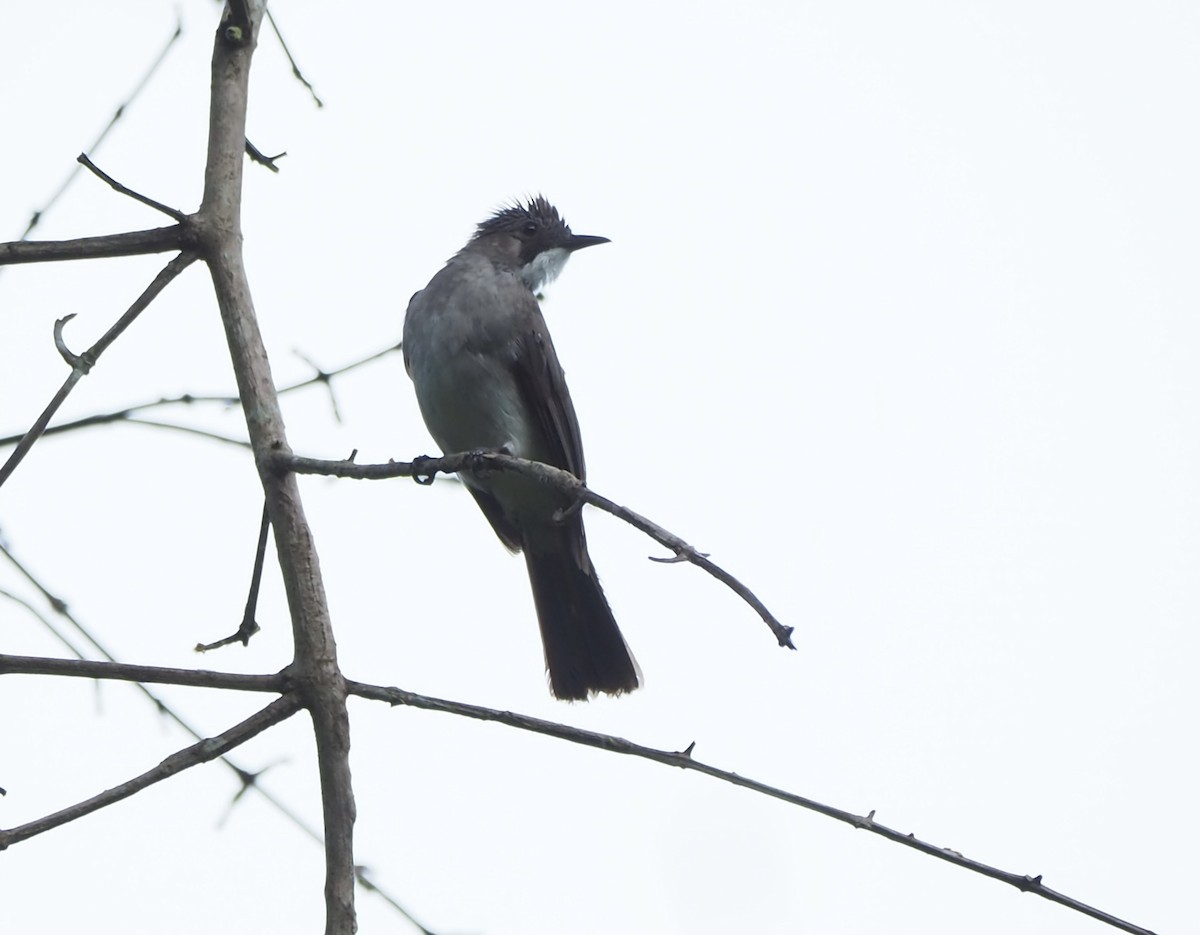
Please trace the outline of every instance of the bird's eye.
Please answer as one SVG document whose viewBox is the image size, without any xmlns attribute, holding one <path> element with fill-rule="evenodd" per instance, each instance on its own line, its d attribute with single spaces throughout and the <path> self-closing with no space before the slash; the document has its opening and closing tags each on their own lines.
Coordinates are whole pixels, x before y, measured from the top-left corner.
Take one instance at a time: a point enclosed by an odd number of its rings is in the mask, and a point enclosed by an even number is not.
<svg viewBox="0 0 1200 935">
<path fill-rule="evenodd" d="M 538 224 L 534 221 L 530 220 L 525 223 L 522 229 L 523 233 L 527 236 L 531 236 L 538 232 Z"/>
</svg>

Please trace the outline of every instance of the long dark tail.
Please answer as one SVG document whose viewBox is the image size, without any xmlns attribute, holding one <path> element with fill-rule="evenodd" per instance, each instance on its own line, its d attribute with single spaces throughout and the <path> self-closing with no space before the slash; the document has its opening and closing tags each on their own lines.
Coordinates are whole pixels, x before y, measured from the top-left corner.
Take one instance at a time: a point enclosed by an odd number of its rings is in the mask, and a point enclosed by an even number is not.
<svg viewBox="0 0 1200 935">
<path fill-rule="evenodd" d="M 623 694 L 639 687 L 640 673 L 615 621 L 588 555 L 580 520 L 576 517 L 574 521 L 551 527 L 542 527 L 533 535 L 527 530 L 524 543 L 525 557 L 538 617 L 552 694 L 562 700 L 585 700 L 593 693 Z"/>
</svg>

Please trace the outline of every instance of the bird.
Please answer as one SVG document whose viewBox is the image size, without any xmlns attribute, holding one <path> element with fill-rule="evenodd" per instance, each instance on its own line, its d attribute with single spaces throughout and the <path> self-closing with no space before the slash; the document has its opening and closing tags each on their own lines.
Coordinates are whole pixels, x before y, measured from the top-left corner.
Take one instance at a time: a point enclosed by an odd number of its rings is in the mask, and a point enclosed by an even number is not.
<svg viewBox="0 0 1200 935">
<path fill-rule="evenodd" d="M 586 482 L 580 427 L 564 375 L 538 301 L 541 289 L 555 279 L 573 252 L 610 241 L 601 236 L 574 234 L 557 210 L 542 194 L 505 205 L 479 224 L 468 241 L 408 304 L 403 327 L 402 354 L 425 425 L 444 454 L 480 450 L 497 451 L 561 468 Z M 613 615 L 589 555 L 581 514 L 568 495 L 513 471 L 464 472 L 459 475 L 498 537 L 511 552 L 524 554 L 542 641 L 550 691 L 557 699 L 582 702 L 598 694 L 621 695 L 639 688 L 642 675 Z"/>
</svg>

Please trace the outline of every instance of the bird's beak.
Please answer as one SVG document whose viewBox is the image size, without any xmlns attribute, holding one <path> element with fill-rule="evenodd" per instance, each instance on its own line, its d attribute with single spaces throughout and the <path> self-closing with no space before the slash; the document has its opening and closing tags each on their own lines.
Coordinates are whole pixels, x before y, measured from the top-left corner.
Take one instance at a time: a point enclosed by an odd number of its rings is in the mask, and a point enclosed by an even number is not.
<svg viewBox="0 0 1200 935">
<path fill-rule="evenodd" d="M 565 246 L 568 252 L 572 252 L 587 247 L 610 242 L 609 238 L 592 235 L 578 235 L 572 234 Z"/>
</svg>

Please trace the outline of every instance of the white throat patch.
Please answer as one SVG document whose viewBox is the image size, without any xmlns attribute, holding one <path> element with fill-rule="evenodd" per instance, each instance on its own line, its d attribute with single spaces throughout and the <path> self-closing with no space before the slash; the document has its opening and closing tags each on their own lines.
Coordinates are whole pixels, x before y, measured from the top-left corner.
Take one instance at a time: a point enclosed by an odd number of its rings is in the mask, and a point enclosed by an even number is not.
<svg viewBox="0 0 1200 935">
<path fill-rule="evenodd" d="M 524 284 L 535 294 L 557 277 L 564 266 L 569 256 L 569 252 L 565 248 L 555 247 L 539 254 L 529 263 L 522 268 L 519 275 Z"/>
</svg>

